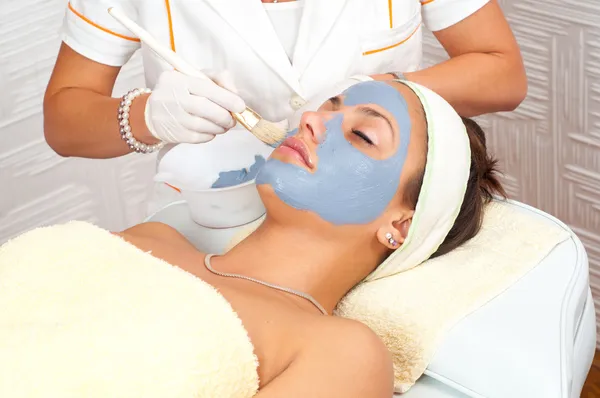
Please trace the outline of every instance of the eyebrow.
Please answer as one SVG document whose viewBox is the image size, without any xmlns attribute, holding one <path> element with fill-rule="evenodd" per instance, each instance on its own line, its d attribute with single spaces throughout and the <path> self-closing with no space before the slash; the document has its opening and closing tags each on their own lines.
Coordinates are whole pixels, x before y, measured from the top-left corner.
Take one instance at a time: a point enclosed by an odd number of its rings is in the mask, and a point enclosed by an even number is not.
<svg viewBox="0 0 600 398">
<path fill-rule="evenodd" d="M 387 117 L 376 110 L 372 108 L 365 106 L 362 106 L 358 107 L 359 112 L 367 116 L 378 118 L 382 119 L 386 121 L 390 129 L 390 131 L 393 135 L 394 130 L 391 121 Z"/>
<path fill-rule="evenodd" d="M 376 110 L 370 107 L 366 106 L 358 106 L 358 111 L 364 115 L 371 117 L 379 118 L 385 120 L 390 128 L 390 132 L 393 134 L 394 130 L 391 122 L 389 118 L 384 115 Z M 339 110 L 341 104 L 341 100 L 338 95 L 329 99 L 332 104 L 334 110 Z"/>
<path fill-rule="evenodd" d="M 335 110 L 339 110 L 339 109 L 341 105 L 341 101 L 338 95 L 330 98 L 329 99 L 334 109 Z"/>
</svg>

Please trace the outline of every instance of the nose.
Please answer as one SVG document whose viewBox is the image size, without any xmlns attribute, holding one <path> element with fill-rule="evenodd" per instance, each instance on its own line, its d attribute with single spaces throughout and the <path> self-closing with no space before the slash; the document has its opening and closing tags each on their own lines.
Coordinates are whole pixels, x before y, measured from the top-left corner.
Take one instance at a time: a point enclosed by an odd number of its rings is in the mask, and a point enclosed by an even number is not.
<svg viewBox="0 0 600 398">
<path fill-rule="evenodd" d="M 299 132 L 304 135 L 306 139 L 311 139 L 316 144 L 320 144 L 324 140 L 326 132 L 326 128 L 324 122 L 323 116 L 319 112 L 307 111 L 302 115 L 299 126 Z"/>
</svg>

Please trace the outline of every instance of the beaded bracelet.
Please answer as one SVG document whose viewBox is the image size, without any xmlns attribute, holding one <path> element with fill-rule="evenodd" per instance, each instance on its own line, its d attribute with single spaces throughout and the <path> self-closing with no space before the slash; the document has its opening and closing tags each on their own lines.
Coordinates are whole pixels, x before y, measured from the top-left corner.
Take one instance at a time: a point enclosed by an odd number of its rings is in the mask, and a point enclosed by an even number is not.
<svg viewBox="0 0 600 398">
<path fill-rule="evenodd" d="M 147 88 L 142 89 L 135 89 L 131 90 L 123 96 L 118 109 L 118 121 L 119 119 L 121 137 L 128 145 L 132 151 L 146 154 L 154 152 L 160 149 L 164 146 L 163 142 L 151 145 L 145 144 L 134 138 L 131 129 L 129 122 L 129 111 L 133 100 L 143 94 L 151 93 L 151 90 Z"/>
</svg>

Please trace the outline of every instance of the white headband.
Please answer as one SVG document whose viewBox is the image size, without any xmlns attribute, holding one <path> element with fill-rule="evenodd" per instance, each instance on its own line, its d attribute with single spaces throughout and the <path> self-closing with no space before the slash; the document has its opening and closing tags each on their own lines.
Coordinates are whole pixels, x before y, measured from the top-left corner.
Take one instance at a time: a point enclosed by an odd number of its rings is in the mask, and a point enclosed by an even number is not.
<svg viewBox="0 0 600 398">
<path fill-rule="evenodd" d="M 463 201 L 469 176 L 471 157 L 469 140 L 463 120 L 450 105 L 440 96 L 431 90 L 413 82 L 399 81 L 411 88 L 420 99 L 426 115 L 428 138 L 428 149 L 423 182 L 408 235 L 402 246 L 397 249 L 364 280 L 368 281 L 378 279 L 411 269 L 428 259 L 438 248 L 445 239 L 456 219 Z"/>
</svg>

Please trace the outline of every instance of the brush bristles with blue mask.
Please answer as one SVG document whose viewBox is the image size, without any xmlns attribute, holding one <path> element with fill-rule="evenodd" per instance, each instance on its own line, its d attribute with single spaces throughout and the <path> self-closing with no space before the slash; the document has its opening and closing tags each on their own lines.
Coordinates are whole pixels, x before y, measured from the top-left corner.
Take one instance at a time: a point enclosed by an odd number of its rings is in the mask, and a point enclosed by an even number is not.
<svg viewBox="0 0 600 398">
<path fill-rule="evenodd" d="M 245 111 L 239 114 L 233 113 L 235 119 L 249 131 L 263 142 L 275 149 L 287 136 L 288 124 L 287 119 L 279 122 L 271 122 L 262 118 L 259 114 L 247 106 Z"/>
<path fill-rule="evenodd" d="M 119 9 L 115 7 L 109 7 L 108 13 L 134 34 L 162 59 L 178 71 L 189 76 L 211 80 L 208 76 L 189 64 L 173 51 L 156 40 L 144 29 L 128 17 Z M 232 113 L 234 119 L 261 141 L 272 147 L 276 147 L 286 138 L 288 121 L 272 122 L 264 119 L 255 111 L 247 107 L 242 113 Z"/>
</svg>

